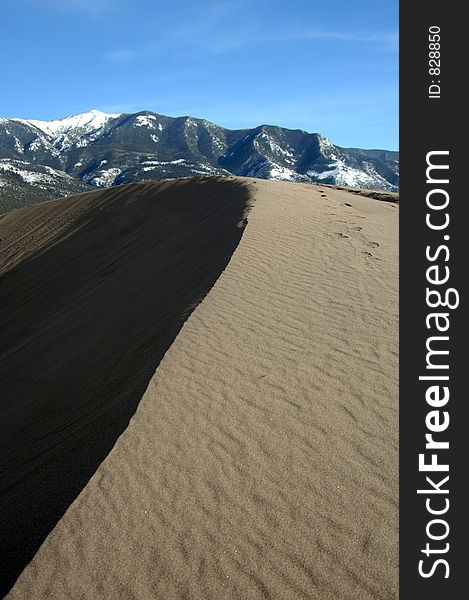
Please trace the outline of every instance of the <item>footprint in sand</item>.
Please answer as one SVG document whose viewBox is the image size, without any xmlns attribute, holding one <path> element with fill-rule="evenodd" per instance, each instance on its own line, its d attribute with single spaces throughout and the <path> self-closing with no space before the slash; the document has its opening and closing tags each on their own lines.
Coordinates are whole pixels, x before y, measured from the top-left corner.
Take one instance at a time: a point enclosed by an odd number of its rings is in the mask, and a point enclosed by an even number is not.
<svg viewBox="0 0 469 600">
<path fill-rule="evenodd" d="M 375 248 L 379 247 L 379 243 L 375 242 L 371 242 L 367 243 L 367 246 L 371 248 Z"/>
<path fill-rule="evenodd" d="M 357 226 L 353 228 L 353 230 L 358 232 L 362 231 L 363 228 L 361 226 Z"/>
<path fill-rule="evenodd" d="M 344 205 L 348 207 L 352 207 L 353 206 L 349 203 L 344 203 Z"/>
<path fill-rule="evenodd" d="M 338 236 L 336 237 L 343 238 L 349 238 L 349 236 L 340 232 L 339 232 L 335 234 Z"/>
<path fill-rule="evenodd" d="M 360 254 L 364 256 L 368 259 L 370 259 L 374 261 L 378 261 L 382 260 L 380 258 L 375 256 L 370 252 L 366 251 L 362 251 Z"/>
</svg>

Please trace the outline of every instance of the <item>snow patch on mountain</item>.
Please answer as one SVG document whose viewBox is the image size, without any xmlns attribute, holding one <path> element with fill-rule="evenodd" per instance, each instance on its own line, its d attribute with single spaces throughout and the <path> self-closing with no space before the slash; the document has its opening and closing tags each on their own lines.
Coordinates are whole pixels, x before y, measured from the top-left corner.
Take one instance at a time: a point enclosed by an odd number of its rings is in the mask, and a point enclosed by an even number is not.
<svg viewBox="0 0 469 600">
<path fill-rule="evenodd" d="M 327 165 L 328 168 L 320 171 L 316 170 L 308 170 L 307 175 L 318 181 L 331 181 L 338 185 L 350 187 L 371 187 L 376 186 L 376 181 L 379 180 L 383 189 L 391 189 L 392 187 L 383 177 L 378 174 L 371 164 L 365 163 L 366 170 L 356 169 L 346 164 L 341 160 L 336 160 Z"/>
<path fill-rule="evenodd" d="M 176 159 L 171 161 L 167 161 L 149 160 L 143 161 L 142 165 L 149 165 L 156 166 L 172 164 L 182 164 L 187 162 L 186 160 L 182 159 Z M 144 170 L 149 170 L 146 168 L 144 168 Z"/>
<path fill-rule="evenodd" d="M 328 158 L 336 159 L 334 152 L 336 147 L 329 139 L 322 135 L 318 133 L 318 141 L 320 150 L 323 155 Z"/>
<path fill-rule="evenodd" d="M 90 181 L 91 185 L 98 187 L 108 187 L 113 185 L 118 175 L 122 174 L 122 170 L 118 168 L 109 168 L 111 169 L 103 170 L 99 171 L 97 176 L 93 177 Z"/>
<path fill-rule="evenodd" d="M 298 174 L 292 170 L 279 165 L 273 164 L 270 167 L 270 174 L 269 179 L 279 180 L 294 181 L 298 179 Z"/>
<path fill-rule="evenodd" d="M 299 181 L 305 178 L 293 170 L 283 166 L 271 160 L 267 159 L 258 163 L 252 168 L 249 171 L 246 176 L 249 177 L 258 177 L 275 180 L 294 181 Z"/>
<path fill-rule="evenodd" d="M 140 127 L 146 126 L 151 128 L 156 127 L 156 123 L 157 119 L 152 115 L 139 115 L 136 117 L 136 121 L 135 126 Z"/>
<path fill-rule="evenodd" d="M 64 118 L 50 121 L 32 120 L 25 120 L 23 121 L 34 125 L 52 137 L 56 137 L 60 134 L 66 133 L 72 130 L 76 129 L 92 131 L 102 126 L 110 119 L 120 116 L 120 114 L 110 114 L 94 109 L 80 114 L 68 116 Z"/>
<path fill-rule="evenodd" d="M 24 154 L 24 149 L 17 137 L 14 138 L 15 142 L 15 147 L 18 153 L 23 154 Z"/>
<path fill-rule="evenodd" d="M 43 141 L 39 138 L 37 138 L 31 142 L 28 147 L 28 150 L 32 151 L 36 151 L 38 150 L 45 145 Z"/>
<path fill-rule="evenodd" d="M 24 182 L 32 184 L 45 184 L 52 185 L 57 182 L 57 178 L 73 181 L 75 180 L 63 171 L 58 171 L 50 167 L 41 165 L 36 168 L 39 170 L 33 170 L 28 162 L 24 161 L 11 161 L 3 159 L 0 159 L 0 171 L 9 172 L 20 177 Z"/>
<path fill-rule="evenodd" d="M 85 139 L 87 138 L 81 138 L 83 139 L 79 139 L 75 144 L 76 147 L 79 148 L 88 146 L 90 142 L 90 140 Z"/>
</svg>

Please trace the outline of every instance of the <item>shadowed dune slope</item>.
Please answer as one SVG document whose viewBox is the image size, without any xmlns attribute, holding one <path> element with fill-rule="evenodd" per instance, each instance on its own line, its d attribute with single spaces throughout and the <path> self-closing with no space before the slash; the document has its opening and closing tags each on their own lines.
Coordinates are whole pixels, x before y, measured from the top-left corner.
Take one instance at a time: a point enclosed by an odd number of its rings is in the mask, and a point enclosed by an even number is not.
<svg viewBox="0 0 469 600">
<path fill-rule="evenodd" d="M 0 408 L 0 531 L 2 592 L 6 591 L 97 468 L 127 425 L 156 368 L 190 312 L 200 302 L 224 268 L 241 237 L 248 204 L 247 185 L 235 179 L 192 179 L 174 181 L 149 182 L 87 193 L 13 212 L 0 218 L 1 253 L 0 258 L 0 336 L 2 340 L 0 360 L 1 403 Z M 44 597 L 33 593 L 30 598 Z"/>
<path fill-rule="evenodd" d="M 254 204 L 243 237 L 224 272 L 185 323 L 154 374 L 129 425 L 82 492 L 45 541 L 8 596 L 9 600 L 44 598 L 51 600 L 150 600 L 397 600 L 398 421 L 397 416 L 397 206 L 327 187 L 251 180 L 248 184 Z M 90 407 L 99 423 L 103 418 L 94 405 Z"/>
</svg>

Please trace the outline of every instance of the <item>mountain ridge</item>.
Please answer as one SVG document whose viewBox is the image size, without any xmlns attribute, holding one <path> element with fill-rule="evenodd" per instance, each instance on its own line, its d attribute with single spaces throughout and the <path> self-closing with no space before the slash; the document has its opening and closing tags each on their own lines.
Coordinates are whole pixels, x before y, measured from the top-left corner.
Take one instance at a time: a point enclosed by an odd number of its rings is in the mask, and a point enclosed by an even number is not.
<svg viewBox="0 0 469 600">
<path fill-rule="evenodd" d="M 133 113 L 110 114 L 94 110 L 50 121 L 27 119 L 0 119 L 0 159 L 3 165 L 0 174 L 0 209 L 5 203 L 10 207 L 15 204 L 14 194 L 21 186 L 22 173 L 30 172 L 22 178 L 28 190 L 21 197 L 29 195 L 30 203 L 63 195 L 65 186 L 46 185 L 37 174 L 39 167 L 47 167 L 63 174 L 63 181 L 67 181 L 65 194 L 152 179 L 218 175 L 232 175 L 291 181 L 341 185 L 358 188 L 363 187 L 387 191 L 397 191 L 399 178 L 398 152 L 378 149 L 343 148 L 334 144 L 322 134 L 264 124 L 248 129 L 226 129 L 207 120 L 190 116 L 172 117 L 146 110 Z M 13 191 L 9 180 L 18 170 L 15 160 L 23 163 Z M 24 200 L 18 200 L 17 206 L 24 206 Z M 9 171 L 9 179 L 4 174 Z"/>
</svg>

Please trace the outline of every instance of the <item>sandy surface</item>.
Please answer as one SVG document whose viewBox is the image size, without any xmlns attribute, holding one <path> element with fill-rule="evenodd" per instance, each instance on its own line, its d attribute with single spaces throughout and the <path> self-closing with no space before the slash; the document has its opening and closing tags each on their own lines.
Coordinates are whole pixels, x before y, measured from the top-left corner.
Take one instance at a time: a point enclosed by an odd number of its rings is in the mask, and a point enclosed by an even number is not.
<svg viewBox="0 0 469 600">
<path fill-rule="evenodd" d="M 0 217 L 0 336 L 2 340 L 0 355 L 0 594 L 11 585 L 73 500 L 76 498 L 128 424 L 158 364 L 191 310 L 203 297 L 225 267 L 242 234 L 248 193 L 242 183 L 230 179 L 221 184 L 216 179 L 175 181 L 124 186 L 39 205 Z"/>
<path fill-rule="evenodd" d="M 201 599 L 273 599 L 364 600 L 397 599 L 397 503 L 398 499 L 397 430 L 397 206 L 320 186 L 246 180 L 255 202 L 242 238 L 221 277 L 185 323 L 159 365 L 127 427 L 97 471 L 40 548 L 9 594 L 8 599 Z"/>
</svg>

